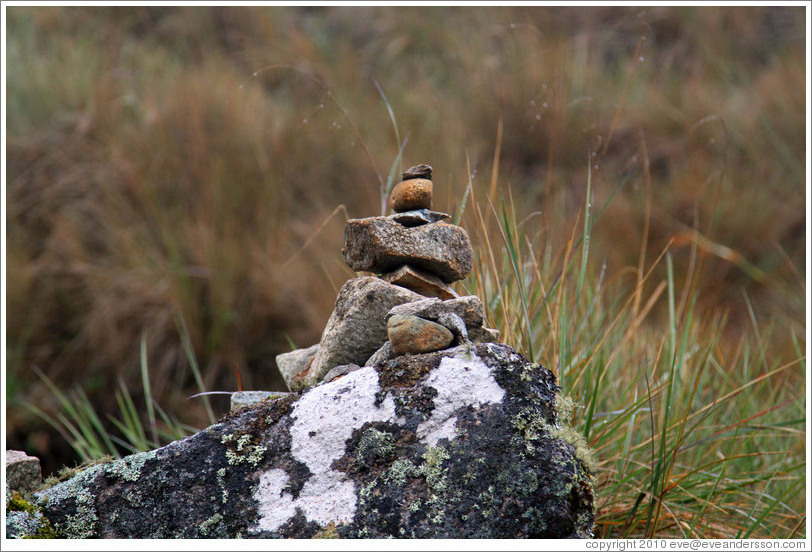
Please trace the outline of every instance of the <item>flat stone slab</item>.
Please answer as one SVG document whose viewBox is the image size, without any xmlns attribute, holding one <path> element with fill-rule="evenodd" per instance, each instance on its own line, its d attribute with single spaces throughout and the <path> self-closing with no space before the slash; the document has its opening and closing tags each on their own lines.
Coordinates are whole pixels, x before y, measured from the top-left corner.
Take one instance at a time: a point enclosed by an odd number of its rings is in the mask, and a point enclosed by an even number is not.
<svg viewBox="0 0 812 552">
<path fill-rule="evenodd" d="M 334 310 L 325 327 L 318 349 L 306 378 L 306 386 L 311 386 L 323 380 L 327 373 L 337 366 L 352 364 L 363 366 L 369 358 L 388 340 L 386 326 L 386 315 L 392 307 L 405 303 L 425 298 L 405 288 L 388 283 L 376 277 L 365 276 L 348 280 L 338 293 Z"/>
<path fill-rule="evenodd" d="M 439 321 L 444 314 L 449 313 L 455 314 L 462 319 L 469 331 L 474 328 L 482 327 L 484 320 L 484 315 L 482 302 L 477 296 L 471 295 L 453 299 L 443 300 L 432 298 L 425 299 L 394 307 L 386 315 L 387 319 L 396 315 L 411 315 L 433 321 Z"/>
<path fill-rule="evenodd" d="M 445 300 L 460 297 L 455 291 L 438 277 L 433 274 L 405 265 L 395 271 L 381 276 L 383 280 L 408 289 L 427 297 L 434 297 Z"/>
<path fill-rule="evenodd" d="M 442 212 L 425 209 L 418 209 L 392 214 L 389 218 L 407 227 L 412 227 L 447 220 L 451 216 Z"/>
<path fill-rule="evenodd" d="M 394 271 L 406 264 L 436 274 L 446 283 L 460 280 L 466 277 L 473 267 L 473 252 L 469 237 L 463 228 L 443 222 L 439 222 L 413 227 L 403 226 L 390 217 L 371 217 L 362 219 L 351 219 L 345 225 L 343 255 L 350 268 L 356 271 L 368 271 L 380 274 Z"/>
</svg>

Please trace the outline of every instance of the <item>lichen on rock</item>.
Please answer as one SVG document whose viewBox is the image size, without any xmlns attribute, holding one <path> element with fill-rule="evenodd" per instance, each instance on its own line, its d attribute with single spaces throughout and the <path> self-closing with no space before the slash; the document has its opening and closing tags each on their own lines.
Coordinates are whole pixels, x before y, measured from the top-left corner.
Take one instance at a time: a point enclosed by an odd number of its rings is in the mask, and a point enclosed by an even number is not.
<svg viewBox="0 0 812 552">
<path fill-rule="evenodd" d="M 33 535 L 48 523 L 60 537 L 175 538 L 313 538 L 562 538 L 591 536 L 594 514 L 589 462 L 581 443 L 569 436 L 556 408 L 558 388 L 552 374 L 505 345 L 489 343 L 388 360 L 378 365 L 365 367 L 304 391 L 240 408 L 205 430 L 159 449 L 91 468 L 32 497 L 38 513 L 11 516 L 6 535 L 20 536 L 20 528 Z"/>
</svg>

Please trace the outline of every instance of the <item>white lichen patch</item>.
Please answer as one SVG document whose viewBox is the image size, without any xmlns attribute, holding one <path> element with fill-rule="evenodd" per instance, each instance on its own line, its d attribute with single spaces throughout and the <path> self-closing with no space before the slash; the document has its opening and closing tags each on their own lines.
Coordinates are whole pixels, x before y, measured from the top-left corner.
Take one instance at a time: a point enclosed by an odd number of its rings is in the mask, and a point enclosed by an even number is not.
<svg viewBox="0 0 812 552">
<path fill-rule="evenodd" d="M 462 407 L 501 403 L 505 392 L 495 380 L 489 367 L 478 357 L 466 354 L 463 358 L 453 357 L 443 358 L 439 366 L 428 377 L 425 384 L 437 390 L 438 394 L 433 400 L 435 407 L 429 418 L 418 426 L 417 433 L 423 443 L 433 448 L 441 438 L 454 439 L 456 419 L 453 413 Z"/>
<path fill-rule="evenodd" d="M 259 503 L 258 511 L 260 518 L 256 529 L 272 531 L 277 529 L 296 513 L 292 496 L 282 491 L 289 481 L 289 477 L 283 469 L 272 469 L 260 475 L 259 485 L 254 493 L 254 497 Z"/>
<path fill-rule="evenodd" d="M 354 517 L 357 504 L 355 484 L 342 473 L 332 470 L 331 464 L 345 454 L 346 442 L 355 430 L 370 422 L 392 420 L 396 418 L 394 401 L 390 395 L 379 405 L 375 404 L 376 394 L 381 390 L 377 373 L 371 366 L 352 372 L 333 382 L 310 389 L 295 403 L 292 415 L 293 423 L 290 429 L 292 455 L 307 466 L 312 475 L 305 483 L 298 497 L 294 500 L 291 495 L 283 490 L 288 481 L 288 476 L 278 468 L 260 475 L 260 484 L 254 495 L 259 504 L 260 519 L 254 530 L 275 530 L 293 516 L 299 507 L 307 519 L 323 525 L 348 522 Z"/>
<path fill-rule="evenodd" d="M 354 483 L 346 478 L 342 472 L 330 471 L 314 475 L 305 484 L 296 503 L 303 511 L 307 519 L 318 523 L 323 526 L 333 523 L 343 523 L 351 521 L 356 511 L 357 499 Z"/>
</svg>

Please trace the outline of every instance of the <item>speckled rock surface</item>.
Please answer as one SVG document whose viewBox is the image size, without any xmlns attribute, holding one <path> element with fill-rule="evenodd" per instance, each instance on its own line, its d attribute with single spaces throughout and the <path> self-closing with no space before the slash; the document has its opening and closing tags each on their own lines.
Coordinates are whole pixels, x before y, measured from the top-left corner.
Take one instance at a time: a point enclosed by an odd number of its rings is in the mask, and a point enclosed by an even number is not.
<svg viewBox="0 0 812 552">
<path fill-rule="evenodd" d="M 377 366 L 365 367 L 303 392 L 239 409 L 206 430 L 162 448 L 87 469 L 78 476 L 34 495 L 35 504 L 59 537 L 176 538 L 314 538 L 590 538 L 594 519 L 590 453 L 582 438 L 557 418 L 557 389 L 552 372 L 527 361 L 506 345 L 486 344 L 420 355 L 396 357 Z"/>
<path fill-rule="evenodd" d="M 28 492 L 37 488 L 42 482 L 42 474 L 39 458 L 27 455 L 24 451 L 10 450 L 5 451 L 5 463 L 6 483 L 10 491 Z"/>
<path fill-rule="evenodd" d="M 385 316 L 392 307 L 408 302 L 423 299 L 421 295 L 374 277 L 365 276 L 348 280 L 342 287 L 338 294 L 334 309 L 325 327 L 315 356 L 304 381 L 307 387 L 320 382 L 328 372 L 337 366 L 348 364 L 364 365 L 368 358 L 387 341 L 386 323 Z"/>
<path fill-rule="evenodd" d="M 368 271 L 378 273 L 385 273 L 393 271 L 406 264 L 439 276 L 446 283 L 464 279 L 473 267 L 473 253 L 469 237 L 463 228 L 443 222 L 439 222 L 413 227 L 406 227 L 389 217 L 371 217 L 362 219 L 350 219 L 345 226 L 343 254 L 346 262 L 354 271 Z"/>
<path fill-rule="evenodd" d="M 481 300 L 474 295 L 444 300 L 440 300 L 436 298 L 426 298 L 393 307 L 387 314 L 387 319 L 396 315 L 411 315 L 435 321 L 439 321 L 444 314 L 452 313 L 458 315 L 469 329 L 476 328 L 482 326 L 484 321 L 483 306 Z"/>
</svg>

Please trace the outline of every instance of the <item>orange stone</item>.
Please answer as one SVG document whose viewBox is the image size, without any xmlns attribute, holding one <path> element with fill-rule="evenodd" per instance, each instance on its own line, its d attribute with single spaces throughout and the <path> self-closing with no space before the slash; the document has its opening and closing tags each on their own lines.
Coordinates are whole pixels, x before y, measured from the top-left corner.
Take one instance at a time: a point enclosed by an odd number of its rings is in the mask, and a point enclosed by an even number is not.
<svg viewBox="0 0 812 552">
<path fill-rule="evenodd" d="M 431 180 L 420 178 L 412 178 L 414 179 L 405 180 L 397 184 L 393 189 L 390 196 L 390 207 L 397 213 L 421 209 L 431 209 L 432 205 L 432 190 L 433 186 Z"/>
</svg>

